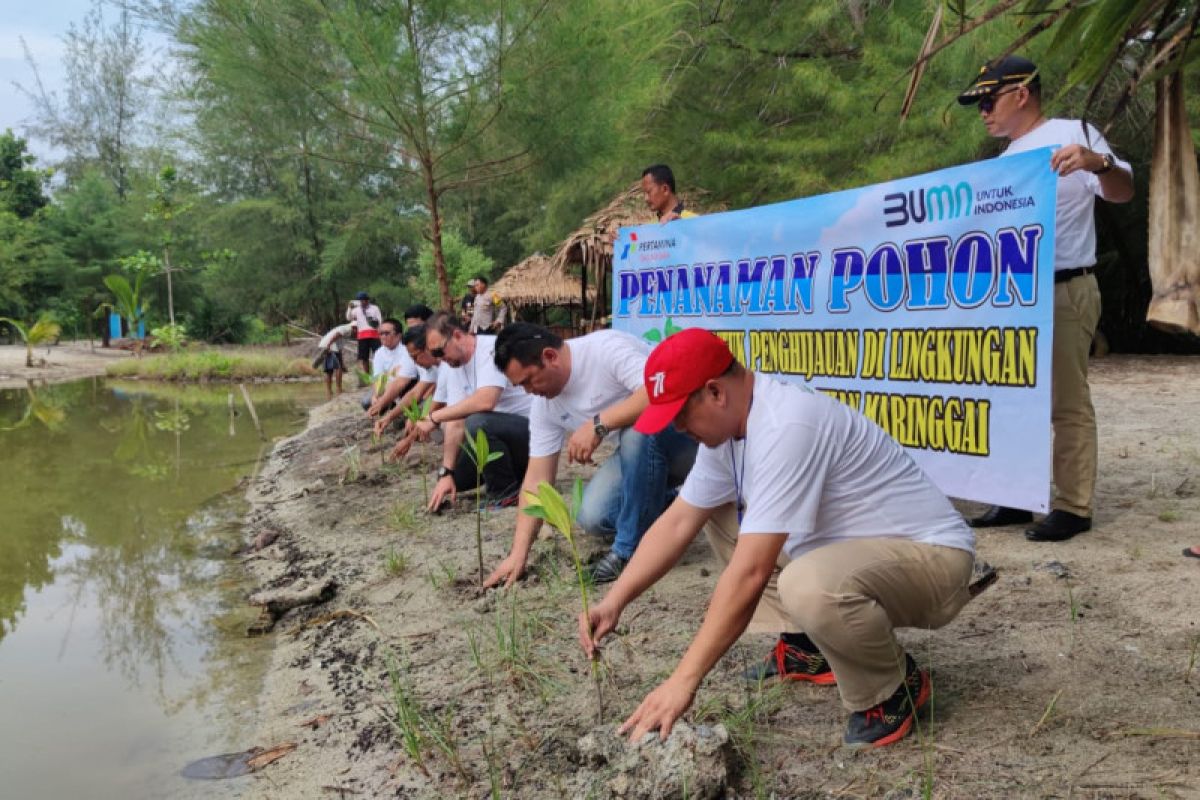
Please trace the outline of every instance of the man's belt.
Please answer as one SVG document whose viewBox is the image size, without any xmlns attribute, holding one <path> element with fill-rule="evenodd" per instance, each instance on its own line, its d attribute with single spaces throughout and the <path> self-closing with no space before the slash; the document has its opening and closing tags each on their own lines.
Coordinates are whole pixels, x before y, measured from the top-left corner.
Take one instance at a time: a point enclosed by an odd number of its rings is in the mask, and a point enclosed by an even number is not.
<svg viewBox="0 0 1200 800">
<path fill-rule="evenodd" d="M 1078 268 L 1056 271 L 1054 274 L 1054 281 L 1056 284 L 1066 282 L 1075 278 L 1091 274 L 1095 271 L 1093 267 L 1082 267 Z"/>
</svg>

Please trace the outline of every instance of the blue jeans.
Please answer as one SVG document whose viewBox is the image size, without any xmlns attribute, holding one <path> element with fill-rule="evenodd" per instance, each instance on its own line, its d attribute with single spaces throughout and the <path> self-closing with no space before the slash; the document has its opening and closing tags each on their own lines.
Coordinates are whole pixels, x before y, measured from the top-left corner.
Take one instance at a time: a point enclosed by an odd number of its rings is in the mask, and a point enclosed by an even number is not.
<svg viewBox="0 0 1200 800">
<path fill-rule="evenodd" d="M 620 430 L 617 450 L 598 470 L 586 487 L 577 520 L 583 531 L 593 535 L 615 535 L 612 550 L 624 559 L 630 558 L 644 533 L 665 509 L 673 495 L 672 490 L 681 484 L 694 463 L 698 444 L 669 425 L 663 432 L 649 436 L 637 432 L 631 427 Z"/>
</svg>

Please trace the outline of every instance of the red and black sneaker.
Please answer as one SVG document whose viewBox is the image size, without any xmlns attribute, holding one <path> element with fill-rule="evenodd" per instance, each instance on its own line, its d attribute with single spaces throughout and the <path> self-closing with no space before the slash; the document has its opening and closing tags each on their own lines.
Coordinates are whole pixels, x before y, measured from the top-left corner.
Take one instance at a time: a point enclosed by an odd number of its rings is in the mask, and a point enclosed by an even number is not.
<svg viewBox="0 0 1200 800">
<path fill-rule="evenodd" d="M 931 693 L 931 683 L 927 671 L 918 669 L 914 660 L 906 654 L 906 672 L 904 680 L 893 695 L 881 703 L 863 711 L 856 711 L 851 714 L 844 740 L 847 745 L 853 747 L 882 747 L 898 741 L 907 735 L 913 727 L 915 716 L 929 701 Z"/>
<path fill-rule="evenodd" d="M 750 682 L 757 682 L 777 677 L 786 680 L 809 682 L 819 685 L 832 685 L 836 683 L 836 679 L 825 657 L 805 633 L 798 634 L 782 634 L 769 655 L 764 660 L 743 672 L 743 678 Z"/>
</svg>

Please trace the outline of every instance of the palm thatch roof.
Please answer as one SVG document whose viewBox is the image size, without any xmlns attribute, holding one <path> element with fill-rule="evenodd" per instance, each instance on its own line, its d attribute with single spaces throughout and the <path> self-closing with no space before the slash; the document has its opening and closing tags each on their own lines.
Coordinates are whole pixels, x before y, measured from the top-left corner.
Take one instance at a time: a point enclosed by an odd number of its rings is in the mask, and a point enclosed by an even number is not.
<svg viewBox="0 0 1200 800">
<path fill-rule="evenodd" d="M 647 207 L 639 182 L 632 185 L 614 199 L 606 206 L 585 219 L 583 225 L 564 240 L 553 256 L 554 266 L 565 272 L 570 266 L 581 265 L 588 267 L 592 276 L 598 275 L 601 267 L 610 266 L 613 253 L 612 240 L 619 228 L 656 222 L 658 217 Z M 714 213 L 724 208 L 703 203 L 699 193 L 679 196 L 687 209 L 701 213 Z"/>
<path fill-rule="evenodd" d="M 619 228 L 656 222 L 658 217 L 646 206 L 639 181 L 633 184 L 603 208 L 585 219 L 583 225 L 563 241 L 552 258 L 552 266 L 563 275 L 580 274 L 589 299 L 595 306 L 596 287 L 602 287 L 599 305 L 608 306 L 606 285 L 611 273 L 613 254 L 613 239 Z M 713 213 L 725 209 L 720 206 L 705 204 L 702 199 L 702 192 L 679 196 L 687 209 L 701 213 Z M 593 322 L 608 311 L 593 310 Z"/>
<path fill-rule="evenodd" d="M 583 293 L 580 278 L 557 268 L 551 258 L 541 253 L 535 253 L 512 267 L 492 285 L 491 290 L 512 306 L 520 307 L 533 305 L 550 306 L 581 305 Z M 589 291 L 589 299 L 594 299 L 595 292 L 594 288 Z"/>
</svg>

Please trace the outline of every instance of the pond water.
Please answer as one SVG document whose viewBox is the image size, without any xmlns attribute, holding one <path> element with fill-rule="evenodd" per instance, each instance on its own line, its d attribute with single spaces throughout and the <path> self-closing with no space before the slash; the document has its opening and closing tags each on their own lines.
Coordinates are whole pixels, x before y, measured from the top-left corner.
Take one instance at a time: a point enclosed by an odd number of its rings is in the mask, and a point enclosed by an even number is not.
<svg viewBox="0 0 1200 800">
<path fill-rule="evenodd" d="M 248 779 L 196 784 L 178 773 L 192 759 L 271 743 L 252 742 L 254 705 L 269 655 L 269 639 L 245 639 L 245 626 L 254 616 L 244 601 L 247 591 L 238 562 L 229 555 L 243 540 L 239 521 L 246 508 L 240 481 L 254 474 L 271 447 L 258 434 L 235 386 L 235 415 L 229 413 L 229 388 L 180 387 L 92 380 L 0 392 L 0 790 L 4 798 L 236 797 Z M 248 387 L 267 440 L 300 430 L 307 408 L 324 396 L 319 385 L 290 384 Z"/>
</svg>

